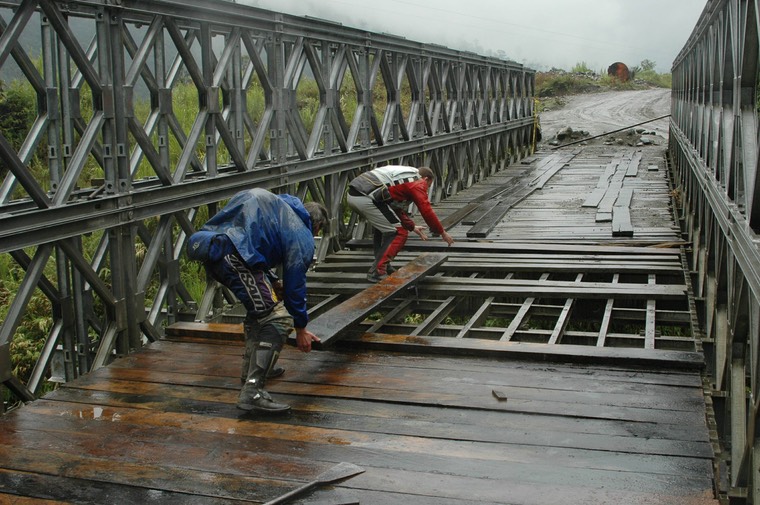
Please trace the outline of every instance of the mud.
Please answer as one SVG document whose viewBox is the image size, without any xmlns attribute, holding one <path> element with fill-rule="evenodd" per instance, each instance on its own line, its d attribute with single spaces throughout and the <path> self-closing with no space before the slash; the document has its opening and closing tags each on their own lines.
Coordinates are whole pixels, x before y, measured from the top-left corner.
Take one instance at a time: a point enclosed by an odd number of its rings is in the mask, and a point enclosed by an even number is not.
<svg viewBox="0 0 760 505">
<path fill-rule="evenodd" d="M 659 88 L 650 90 L 616 91 L 567 96 L 563 98 L 564 107 L 540 113 L 540 119 L 542 130 L 542 144 L 547 144 L 556 137 L 557 132 L 567 127 L 588 132 L 590 138 L 666 115 L 670 113 L 671 97 L 670 89 Z M 668 135 L 669 117 L 639 126 L 651 132 L 653 140 L 659 145 L 667 145 Z M 605 138 L 599 138 L 597 142 L 603 142 Z"/>
</svg>

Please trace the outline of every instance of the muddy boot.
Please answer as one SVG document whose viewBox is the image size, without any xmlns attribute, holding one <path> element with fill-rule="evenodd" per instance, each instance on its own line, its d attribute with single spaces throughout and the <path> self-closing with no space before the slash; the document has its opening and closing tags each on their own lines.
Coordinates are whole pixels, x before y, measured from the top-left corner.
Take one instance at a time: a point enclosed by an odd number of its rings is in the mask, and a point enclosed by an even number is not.
<svg viewBox="0 0 760 505">
<path fill-rule="evenodd" d="M 277 334 L 276 330 L 270 325 L 265 325 L 259 333 L 259 339 L 253 340 L 247 376 L 239 396 L 237 407 L 241 410 L 273 413 L 286 411 L 290 409 L 288 405 L 275 402 L 264 389 L 267 376 L 277 359 L 282 346 L 282 342 Z"/>
<path fill-rule="evenodd" d="M 246 321 L 244 324 L 245 350 L 242 361 L 240 383 L 245 384 L 250 364 L 250 359 L 254 345 L 254 341 L 257 337 L 260 326 L 257 322 Z M 275 363 L 267 374 L 267 378 L 275 378 L 284 374 L 285 370 L 283 367 L 276 366 L 276 359 Z"/>
</svg>

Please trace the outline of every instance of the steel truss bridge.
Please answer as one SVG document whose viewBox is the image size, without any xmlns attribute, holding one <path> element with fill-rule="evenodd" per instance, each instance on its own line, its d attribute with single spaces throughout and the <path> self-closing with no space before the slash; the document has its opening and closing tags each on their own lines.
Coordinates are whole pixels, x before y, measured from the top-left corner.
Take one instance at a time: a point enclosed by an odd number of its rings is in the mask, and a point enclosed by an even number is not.
<svg viewBox="0 0 760 505">
<path fill-rule="evenodd" d="M 724 449 L 722 456 L 728 496 L 737 503 L 760 503 L 760 439 L 758 429 L 760 405 L 760 251 L 757 233 L 760 229 L 760 181 L 758 177 L 759 105 L 760 4 L 755 1 L 709 1 L 692 34 L 673 64 L 672 113 L 670 139 L 670 155 L 683 202 L 681 218 L 684 232 L 692 243 L 690 263 L 700 322 L 704 332 L 704 345 L 710 391 L 715 410 L 719 435 Z"/>
<path fill-rule="evenodd" d="M 431 166 L 439 176 L 431 198 L 436 204 L 534 152 L 534 72 L 515 63 L 355 29 L 323 20 L 290 16 L 217 0 L 0 1 L 0 77 L 5 97 L 28 95 L 37 113 L 21 131 L 0 130 L 0 251 L 4 267 L 19 283 L 8 299 L 0 332 L 0 378 L 14 400 L 33 401 L 51 375 L 64 382 L 83 376 L 162 337 L 164 328 L 188 315 L 204 321 L 216 315 L 230 295 L 212 285 L 190 286 L 198 271 L 182 257 L 186 237 L 240 188 L 259 186 L 323 202 L 334 216 L 317 252 L 321 259 L 361 232 L 355 216 L 342 214 L 347 180 L 364 169 L 391 162 Z M 760 7 L 757 0 L 709 0 L 694 31 L 673 65 L 672 113 L 669 154 L 689 256 L 706 361 L 705 388 L 713 405 L 720 447 L 715 477 L 730 503 L 760 503 L 758 442 L 760 303 L 760 181 L 758 177 L 758 106 Z M 11 345 L 19 339 L 24 316 L 42 300 L 50 305 L 53 319 L 39 328 L 45 343 L 28 379 L 22 380 L 11 359 Z"/>
<path fill-rule="evenodd" d="M 350 236 L 356 219 L 341 220 L 341 204 L 348 179 L 363 169 L 390 162 L 432 166 L 440 180 L 432 200 L 439 201 L 532 151 L 534 71 L 514 63 L 345 27 L 331 22 L 294 17 L 220 1 L 44 1 L 1 2 L 0 69 L 25 81 L 37 104 L 37 116 L 19 139 L 0 134 L 0 152 L 4 176 L 0 190 L 0 249 L 24 275 L 0 331 L 0 374 L 6 386 L 21 399 L 33 399 L 60 347 L 65 381 L 97 368 L 159 336 L 185 310 L 199 311 L 205 317 L 222 301 L 212 290 L 195 298 L 182 281 L 184 241 L 223 200 L 245 187 L 260 186 L 323 202 L 335 217 L 320 247 L 320 257 Z M 9 348 L 36 289 L 51 302 L 54 316 L 41 357 L 26 385 L 11 372 Z M 311 85 L 318 99 L 307 118 L 304 87 Z M 25 49 L 30 38 L 39 41 L 38 61 Z"/>
</svg>

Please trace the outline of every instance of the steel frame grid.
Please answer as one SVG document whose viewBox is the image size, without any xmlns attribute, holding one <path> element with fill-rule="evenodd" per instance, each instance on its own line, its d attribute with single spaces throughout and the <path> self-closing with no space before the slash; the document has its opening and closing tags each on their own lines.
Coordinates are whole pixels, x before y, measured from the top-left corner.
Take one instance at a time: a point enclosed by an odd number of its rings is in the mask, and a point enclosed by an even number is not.
<svg viewBox="0 0 760 505">
<path fill-rule="evenodd" d="M 760 503 L 760 440 L 757 434 L 760 382 L 760 250 L 758 236 L 760 228 L 760 179 L 758 175 L 758 111 L 760 6 L 756 0 L 714 0 L 708 2 L 694 31 L 673 65 L 673 92 L 670 140 L 670 154 L 674 169 L 674 183 L 681 195 L 680 219 L 685 233 L 692 244 L 690 260 L 700 325 L 704 332 L 704 346 L 708 367 L 708 382 L 716 417 L 719 446 L 716 480 L 720 494 L 732 504 Z"/>
<path fill-rule="evenodd" d="M 556 253 L 474 253 L 456 245 L 445 249 L 448 258 L 434 274 L 421 280 L 415 287 L 386 300 L 353 333 L 359 333 L 446 337 L 450 338 L 633 349 L 658 349 L 694 352 L 698 346 L 692 331 L 689 295 L 681 269 L 681 254 L 671 254 L 661 257 L 602 254 L 582 265 L 571 265 L 573 255 Z M 332 254 L 310 274 L 310 305 L 314 316 L 323 314 L 349 297 L 361 297 L 365 287 L 364 276 L 370 259 L 367 252 L 358 249 Z M 412 260 L 417 253 L 410 251 L 399 254 L 399 265 Z M 341 282 L 334 281 L 335 272 L 341 272 Z M 625 265 L 625 270 L 616 272 L 615 265 Z"/>
<path fill-rule="evenodd" d="M 37 117 L 23 138 L 14 143 L 0 132 L 0 159 L 5 169 L 0 190 L 0 252 L 23 271 L 23 279 L 0 329 L 0 379 L 19 399 L 32 400 L 40 389 L 55 356 L 63 355 L 63 381 L 74 378 L 161 336 L 162 327 L 175 321 L 183 310 L 197 310 L 197 317 L 204 320 L 232 298 L 211 283 L 198 301 L 181 281 L 184 242 L 206 214 L 242 188 L 254 186 L 289 192 L 324 203 L 335 217 L 320 245 L 320 258 L 351 235 L 353 216 L 344 222 L 341 204 L 350 175 L 387 162 L 431 165 L 442 182 L 434 187 L 430 198 L 436 202 L 532 152 L 534 72 L 519 64 L 396 37 L 214 0 L 164 1 L 83 1 L 27 0 L 0 2 L 0 75 L 14 70 L 37 94 Z M 26 385 L 11 373 L 10 346 L 34 293 L 41 292 L 51 303 L 54 317 L 39 359 Z M 312 77 L 319 89 L 320 101 L 311 131 L 303 124 L 297 100 L 301 77 Z M 355 113 L 347 118 L 337 101 L 343 81 L 350 81 L 358 99 Z M 251 114 L 247 90 L 255 81 L 264 91 L 264 109 L 258 117 Z M 41 69 L 24 52 L 25 37 L 40 32 Z M 384 111 L 374 110 L 372 89 L 380 78 L 387 96 Z M 187 83 L 194 89 L 192 103 L 176 104 L 178 89 Z M 39 150 L 44 148 L 45 177 L 31 169 Z M 180 115 L 192 117 L 192 128 L 184 129 Z M 412 101 L 401 103 L 407 92 Z"/>
</svg>

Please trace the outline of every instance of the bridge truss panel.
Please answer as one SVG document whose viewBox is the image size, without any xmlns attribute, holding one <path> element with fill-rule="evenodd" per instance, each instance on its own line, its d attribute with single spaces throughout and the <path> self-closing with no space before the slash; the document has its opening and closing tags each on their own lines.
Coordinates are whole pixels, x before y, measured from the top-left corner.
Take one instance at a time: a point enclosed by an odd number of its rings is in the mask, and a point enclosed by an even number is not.
<svg viewBox="0 0 760 505">
<path fill-rule="evenodd" d="M 0 132 L 0 256 L 19 283 L 3 294 L 8 301 L 0 332 L 0 380 L 20 399 L 33 399 L 51 373 L 62 382 L 104 365 L 154 339 L 185 310 L 208 318 L 231 295 L 209 286 L 197 266 L 187 263 L 183 253 L 186 238 L 237 191 L 254 185 L 325 203 L 333 219 L 319 246 L 320 258 L 355 233 L 356 216 L 345 215 L 342 203 L 348 179 L 361 171 L 387 162 L 431 166 L 439 178 L 430 195 L 435 203 L 531 153 L 534 148 L 534 72 L 516 63 L 356 29 L 321 20 L 291 16 L 218 0 L 126 0 L 114 1 L 0 0 L 0 72 L 5 107 L 13 100 L 28 105 L 13 126 Z M 37 324 L 40 358 L 28 375 L 12 369 L 11 350 L 32 306 L 49 305 L 51 317 Z M 39 47 L 38 56 L 25 48 Z"/>
<path fill-rule="evenodd" d="M 719 437 L 721 465 L 717 467 L 721 492 L 734 503 L 760 503 L 760 450 L 757 426 L 760 409 L 760 307 L 760 181 L 758 173 L 760 131 L 758 121 L 758 87 L 760 83 L 760 6 L 756 0 L 713 0 L 708 2 L 695 29 L 673 65 L 673 87 L 670 152 L 675 171 L 675 181 L 682 205 L 680 210 L 683 227 L 692 244 L 691 255 L 694 288 L 704 337 L 706 356 Z"/>
</svg>

